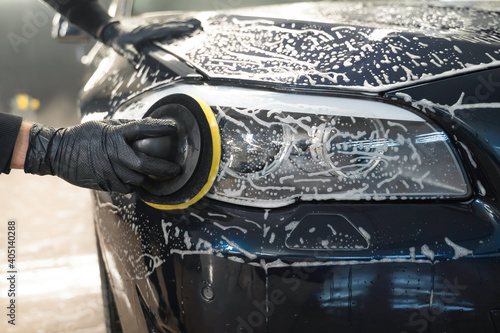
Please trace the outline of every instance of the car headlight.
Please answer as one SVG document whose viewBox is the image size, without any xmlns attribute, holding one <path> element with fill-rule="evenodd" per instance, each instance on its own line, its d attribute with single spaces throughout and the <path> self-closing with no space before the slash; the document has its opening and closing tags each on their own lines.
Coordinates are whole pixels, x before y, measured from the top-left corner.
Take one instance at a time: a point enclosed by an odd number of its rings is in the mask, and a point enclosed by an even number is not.
<svg viewBox="0 0 500 333">
<path fill-rule="evenodd" d="M 469 186 L 460 164 L 446 134 L 424 119 L 408 110 L 392 105 L 374 101 L 333 97 L 291 94 L 227 87 L 197 86 L 177 86 L 152 93 L 140 100 L 141 109 L 163 96 L 175 93 L 187 93 L 200 97 L 210 105 L 217 117 L 221 131 L 222 149 L 222 159 L 218 177 L 208 196 L 217 200 L 249 206 L 270 208 L 284 206 L 299 200 L 368 200 L 462 198 L 469 194 Z M 131 104 L 121 110 L 125 117 L 137 112 Z"/>
</svg>

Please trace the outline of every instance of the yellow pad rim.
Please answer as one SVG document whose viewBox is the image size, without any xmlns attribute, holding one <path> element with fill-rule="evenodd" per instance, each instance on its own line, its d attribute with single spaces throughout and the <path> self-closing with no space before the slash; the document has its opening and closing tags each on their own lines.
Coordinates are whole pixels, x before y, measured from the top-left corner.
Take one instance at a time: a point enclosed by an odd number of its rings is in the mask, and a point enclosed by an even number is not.
<svg viewBox="0 0 500 333">
<path fill-rule="evenodd" d="M 215 181 L 218 173 L 221 157 L 221 140 L 219 128 L 216 118 L 209 105 L 201 99 L 195 96 L 187 94 L 187 96 L 191 97 L 199 104 L 203 111 L 210 127 L 212 142 L 213 152 L 211 168 L 209 174 L 206 184 L 205 184 L 197 195 L 185 203 L 174 205 L 166 205 L 150 203 L 143 200 L 147 205 L 160 210 L 173 210 L 184 209 L 196 203 L 206 195 Z"/>
</svg>

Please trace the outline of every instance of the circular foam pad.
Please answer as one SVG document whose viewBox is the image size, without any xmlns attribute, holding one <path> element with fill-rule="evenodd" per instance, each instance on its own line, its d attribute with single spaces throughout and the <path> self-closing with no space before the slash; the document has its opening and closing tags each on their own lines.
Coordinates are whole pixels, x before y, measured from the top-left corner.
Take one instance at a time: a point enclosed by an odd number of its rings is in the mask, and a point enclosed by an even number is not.
<svg viewBox="0 0 500 333">
<path fill-rule="evenodd" d="M 215 117 L 210 107 L 202 100 L 196 97 L 184 94 L 174 94 L 166 97 L 157 102 L 144 116 L 171 120 L 177 125 L 177 132 L 175 136 L 168 138 L 168 142 L 159 138 L 163 142 L 147 142 L 152 146 L 157 144 L 165 148 L 165 156 L 157 156 L 171 160 L 181 166 L 182 172 L 178 177 L 166 179 L 148 179 L 138 191 L 139 196 L 144 202 L 153 207 L 161 210 L 184 209 L 201 199 L 209 190 L 215 181 L 219 167 L 221 156 L 221 142 L 219 128 Z M 143 147 L 142 151 L 148 149 Z"/>
</svg>

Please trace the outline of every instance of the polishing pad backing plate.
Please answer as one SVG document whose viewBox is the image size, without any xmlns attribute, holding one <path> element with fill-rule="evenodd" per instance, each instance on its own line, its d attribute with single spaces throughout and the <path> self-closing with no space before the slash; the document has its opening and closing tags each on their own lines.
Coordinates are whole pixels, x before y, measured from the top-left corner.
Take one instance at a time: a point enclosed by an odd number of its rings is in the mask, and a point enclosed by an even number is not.
<svg viewBox="0 0 500 333">
<path fill-rule="evenodd" d="M 138 191 L 140 198 L 149 205 L 155 208 L 164 210 L 181 209 L 186 208 L 198 201 L 208 192 L 216 178 L 221 158 L 221 144 L 219 128 L 214 114 L 209 106 L 202 100 L 196 97 L 184 94 L 174 94 L 164 98 L 153 105 L 145 115 L 147 117 L 170 119 L 176 123 L 178 128 L 176 141 L 169 143 L 175 151 L 170 159 L 181 166 L 182 172 L 180 176 L 169 179 L 149 179 Z"/>
</svg>

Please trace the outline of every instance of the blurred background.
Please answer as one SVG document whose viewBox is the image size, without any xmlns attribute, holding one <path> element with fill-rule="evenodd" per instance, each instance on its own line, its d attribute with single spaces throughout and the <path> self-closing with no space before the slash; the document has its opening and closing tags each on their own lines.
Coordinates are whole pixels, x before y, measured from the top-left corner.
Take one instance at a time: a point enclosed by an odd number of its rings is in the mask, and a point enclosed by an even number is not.
<svg viewBox="0 0 500 333">
<path fill-rule="evenodd" d="M 91 205 L 90 192 L 70 185 L 55 177 L 26 175 L 21 171 L 15 170 L 9 175 L 0 175 L 0 301 L 0 308 L 4 309 L 8 304 L 7 291 L 7 223 L 11 218 L 17 221 L 16 260 L 18 273 L 16 303 L 17 307 L 16 326 L 7 324 L 5 310 L 1 312 L 0 332 L 70 332 L 101 333 L 105 332 Z M 64 44 L 51 39 L 51 29 L 54 12 L 37 0 L 0 0 L 0 112 L 19 114 L 28 119 L 56 127 L 68 126 L 79 122 L 77 107 L 78 95 L 87 78 L 86 69 L 80 60 L 93 45 L 92 41 L 82 44 Z"/>
<path fill-rule="evenodd" d="M 35 113 L 35 118 L 44 123 L 56 126 L 64 126 L 78 121 L 76 104 L 78 93 L 85 81 L 85 69 L 80 60 L 92 45 L 90 42 L 86 44 L 65 44 L 54 41 L 51 37 L 51 28 L 54 12 L 37 0 L 0 0 L 0 29 L 1 33 L 0 44 L 0 112 L 25 114 L 30 117 Z"/>
</svg>

